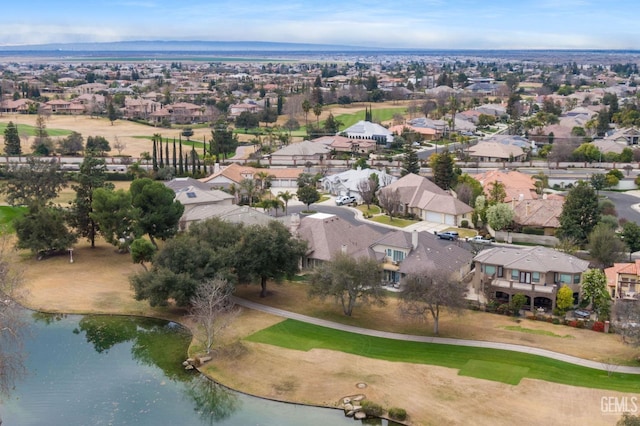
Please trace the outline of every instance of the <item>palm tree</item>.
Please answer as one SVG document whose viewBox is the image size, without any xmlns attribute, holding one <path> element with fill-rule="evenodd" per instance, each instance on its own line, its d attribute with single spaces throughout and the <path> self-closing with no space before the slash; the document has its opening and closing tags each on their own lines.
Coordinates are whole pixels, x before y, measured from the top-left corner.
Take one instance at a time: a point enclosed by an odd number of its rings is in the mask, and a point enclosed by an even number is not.
<svg viewBox="0 0 640 426">
<path fill-rule="evenodd" d="M 308 99 L 305 99 L 302 104 L 302 108 L 305 115 L 305 125 L 308 126 L 308 114 L 312 108 L 311 105 L 311 104 Z"/>
<path fill-rule="evenodd" d="M 260 182 L 260 189 L 263 193 L 267 187 L 270 183 L 274 177 L 274 176 L 265 171 L 259 171 L 261 172 L 256 172 L 254 175 L 254 179 Z"/>
<path fill-rule="evenodd" d="M 252 207 L 252 203 L 253 199 L 256 194 L 258 189 L 256 185 L 255 180 L 251 179 L 247 179 L 245 178 L 239 183 L 240 187 L 242 193 L 246 194 L 249 200 L 249 206 Z"/>
<path fill-rule="evenodd" d="M 238 199 L 240 192 L 239 188 L 233 183 L 232 182 L 229 186 L 228 190 L 229 194 L 234 196 L 234 203 L 237 204 L 238 204 Z"/>
<path fill-rule="evenodd" d="M 313 108 L 314 115 L 316 116 L 317 125 L 319 128 L 319 118 L 322 113 L 322 105 L 318 103 L 319 104 L 315 104 Z"/>
<path fill-rule="evenodd" d="M 279 198 L 283 200 L 284 204 L 284 211 L 285 215 L 287 214 L 288 202 L 292 199 L 294 198 L 294 194 L 293 194 L 288 191 L 284 191 L 286 192 L 279 192 L 277 196 Z"/>
</svg>

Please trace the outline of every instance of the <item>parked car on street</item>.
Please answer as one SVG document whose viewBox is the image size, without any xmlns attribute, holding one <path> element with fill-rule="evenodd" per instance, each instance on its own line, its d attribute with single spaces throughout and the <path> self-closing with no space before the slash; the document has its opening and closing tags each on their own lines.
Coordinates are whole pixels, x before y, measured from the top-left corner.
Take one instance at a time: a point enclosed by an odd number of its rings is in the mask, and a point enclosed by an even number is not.
<svg viewBox="0 0 640 426">
<path fill-rule="evenodd" d="M 590 318 L 591 314 L 589 311 L 582 309 L 576 309 L 578 310 L 574 310 L 573 316 L 577 318 L 588 319 Z"/>
<path fill-rule="evenodd" d="M 438 238 L 453 241 L 458 240 L 459 236 L 458 232 L 454 231 L 446 231 L 444 232 L 438 232 L 437 235 Z"/>
<path fill-rule="evenodd" d="M 338 196 L 335 201 L 337 206 L 353 204 L 356 203 L 356 199 L 354 196 L 342 195 L 343 196 Z"/>
<path fill-rule="evenodd" d="M 468 237 L 466 240 L 467 242 L 481 244 L 491 244 L 492 240 L 490 239 L 486 239 L 483 237 L 479 235 L 477 235 L 473 237 Z"/>
</svg>

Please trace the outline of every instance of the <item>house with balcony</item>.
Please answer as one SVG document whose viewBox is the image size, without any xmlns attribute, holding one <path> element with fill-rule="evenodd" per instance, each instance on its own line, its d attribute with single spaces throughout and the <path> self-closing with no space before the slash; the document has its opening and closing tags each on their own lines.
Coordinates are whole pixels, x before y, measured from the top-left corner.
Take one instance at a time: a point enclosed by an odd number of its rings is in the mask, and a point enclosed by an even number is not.
<svg viewBox="0 0 640 426">
<path fill-rule="evenodd" d="M 616 263 L 611 267 L 604 270 L 607 279 L 608 289 L 611 296 L 614 300 L 622 299 L 631 301 L 640 299 L 640 260 L 636 260 L 632 263 Z"/>
<path fill-rule="evenodd" d="M 370 245 L 371 254 L 381 261 L 383 272 L 383 283 L 397 288 L 401 286 L 403 278 L 407 275 L 423 273 L 429 270 L 443 269 L 452 274 L 458 279 L 462 279 L 470 270 L 472 258 L 472 254 L 455 243 L 441 240 L 431 233 L 414 231 L 410 232 L 399 230 L 384 235 Z"/>
<path fill-rule="evenodd" d="M 527 301 L 525 306 L 533 310 L 539 308 L 555 310 L 557 291 L 565 284 L 572 290 L 576 304 L 579 299 L 583 274 L 588 268 L 589 262 L 576 257 L 550 248 L 536 246 L 524 248 L 496 247 L 481 251 L 473 260 L 475 267 L 473 282 L 476 292 L 487 294 L 491 297 L 505 302 L 510 302 L 513 295 L 520 293 L 526 297 Z"/>
</svg>

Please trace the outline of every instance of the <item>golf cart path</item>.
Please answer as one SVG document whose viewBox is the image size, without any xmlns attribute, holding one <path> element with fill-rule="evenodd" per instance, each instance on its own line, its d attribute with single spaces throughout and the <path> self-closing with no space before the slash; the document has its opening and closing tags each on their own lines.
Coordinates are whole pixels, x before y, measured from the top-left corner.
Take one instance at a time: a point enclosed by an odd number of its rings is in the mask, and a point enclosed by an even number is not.
<svg viewBox="0 0 640 426">
<path fill-rule="evenodd" d="M 426 343 L 456 345 L 461 346 L 497 349 L 537 355 L 581 366 L 599 370 L 630 374 L 640 374 L 640 367 L 613 365 L 581 358 L 544 349 L 514 344 L 484 341 L 411 335 L 381 331 L 346 325 L 263 305 L 235 297 L 233 297 L 233 301 L 240 306 L 287 318 L 320 326 L 358 334 L 391 339 Z"/>
</svg>

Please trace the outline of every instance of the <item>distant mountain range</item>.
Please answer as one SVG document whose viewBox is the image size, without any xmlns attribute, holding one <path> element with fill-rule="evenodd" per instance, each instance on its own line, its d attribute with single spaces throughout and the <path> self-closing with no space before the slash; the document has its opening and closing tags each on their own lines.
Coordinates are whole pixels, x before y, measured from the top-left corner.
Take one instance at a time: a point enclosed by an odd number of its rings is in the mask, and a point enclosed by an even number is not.
<svg viewBox="0 0 640 426">
<path fill-rule="evenodd" d="M 329 51 L 338 51 L 342 52 L 355 51 L 383 51 L 387 49 L 356 46 L 299 43 L 266 42 L 254 41 L 131 41 L 109 42 L 69 43 L 59 43 L 11 46 L 0 46 L 0 51 L 184 51 L 196 52 L 253 51 L 308 51 L 312 52 Z"/>
</svg>

